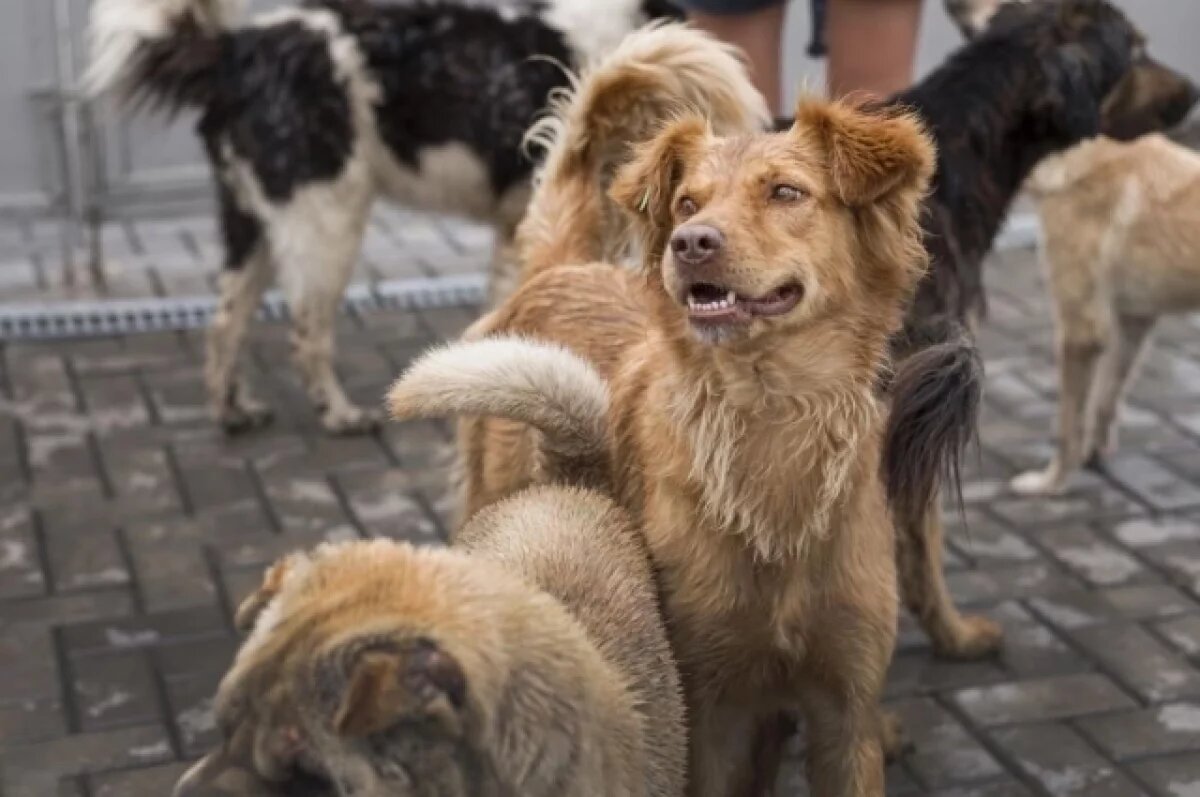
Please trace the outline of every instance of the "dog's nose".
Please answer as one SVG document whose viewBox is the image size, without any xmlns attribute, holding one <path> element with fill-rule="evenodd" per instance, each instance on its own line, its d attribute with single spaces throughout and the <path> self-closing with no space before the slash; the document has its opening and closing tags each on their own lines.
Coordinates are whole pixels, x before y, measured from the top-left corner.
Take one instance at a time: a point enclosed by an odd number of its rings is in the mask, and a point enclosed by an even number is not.
<svg viewBox="0 0 1200 797">
<path fill-rule="evenodd" d="M 725 241 L 722 232 L 711 225 L 699 224 L 689 224 L 676 229 L 670 238 L 670 247 L 675 259 L 684 264 L 694 266 L 704 265 L 712 261 L 723 249 Z"/>
</svg>

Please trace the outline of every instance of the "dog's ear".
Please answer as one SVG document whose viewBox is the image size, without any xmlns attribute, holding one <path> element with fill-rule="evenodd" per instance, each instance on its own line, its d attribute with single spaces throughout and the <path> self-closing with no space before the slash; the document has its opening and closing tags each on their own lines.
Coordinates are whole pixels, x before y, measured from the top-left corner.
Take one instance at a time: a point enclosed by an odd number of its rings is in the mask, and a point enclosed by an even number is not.
<svg viewBox="0 0 1200 797">
<path fill-rule="evenodd" d="M 1074 142 L 1093 137 L 1100 133 L 1102 120 L 1100 90 L 1089 63 L 1087 53 L 1081 44 L 1072 43 L 1059 46 L 1047 57 L 1043 71 L 1047 79 L 1044 101 L 1038 109 L 1049 125 L 1066 141 Z"/>
<path fill-rule="evenodd" d="M 893 110 L 871 110 L 846 103 L 804 99 L 798 104 L 792 134 L 814 143 L 824 157 L 834 192 L 843 203 L 850 207 L 859 207 L 873 203 L 897 191 L 908 189 L 924 192 L 933 171 L 935 160 L 934 145 L 915 116 Z"/>
<path fill-rule="evenodd" d="M 462 712 L 466 698 L 466 680 L 462 667 L 456 659 L 430 639 L 414 639 L 399 644 L 364 649 L 353 656 L 332 722 L 335 732 L 348 737 L 363 737 L 382 731 L 401 721 L 427 721 L 439 726 L 447 735 L 456 736 L 462 733 Z"/>
<path fill-rule="evenodd" d="M 688 162 L 698 156 L 710 135 L 707 123 L 698 117 L 686 117 L 669 125 L 654 138 L 638 147 L 630 161 L 620 168 L 609 190 L 609 197 L 631 217 L 641 236 L 646 267 L 659 262 L 672 229 L 672 201 Z"/>
<path fill-rule="evenodd" d="M 235 613 L 234 621 L 235 627 L 240 633 L 248 633 L 252 631 L 261 613 L 278 594 L 282 587 L 287 574 L 294 566 L 301 555 L 293 554 L 279 560 L 266 569 L 261 586 L 242 601 Z"/>
</svg>

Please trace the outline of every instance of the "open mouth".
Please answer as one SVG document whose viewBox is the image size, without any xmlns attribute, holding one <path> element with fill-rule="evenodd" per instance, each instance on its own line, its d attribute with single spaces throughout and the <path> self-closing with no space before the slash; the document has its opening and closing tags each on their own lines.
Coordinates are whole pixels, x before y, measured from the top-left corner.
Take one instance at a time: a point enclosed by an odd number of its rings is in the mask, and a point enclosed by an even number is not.
<svg viewBox="0 0 1200 797">
<path fill-rule="evenodd" d="M 695 323 L 712 324 L 747 322 L 754 318 L 777 316 L 788 312 L 796 306 L 803 296 L 803 287 L 796 283 L 788 283 L 761 297 L 746 297 L 729 288 L 717 284 L 701 282 L 688 286 L 686 301 L 689 319 Z"/>
</svg>

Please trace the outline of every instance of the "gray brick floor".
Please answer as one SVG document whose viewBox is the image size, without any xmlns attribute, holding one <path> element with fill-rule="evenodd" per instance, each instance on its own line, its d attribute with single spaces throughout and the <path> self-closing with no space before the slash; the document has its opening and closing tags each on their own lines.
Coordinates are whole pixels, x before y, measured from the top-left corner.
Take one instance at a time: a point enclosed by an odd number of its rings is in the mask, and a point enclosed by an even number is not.
<svg viewBox="0 0 1200 797">
<path fill-rule="evenodd" d="M 447 429 L 433 424 L 393 425 L 373 437 L 335 441 L 321 436 L 286 359 L 285 328 L 265 325 L 254 334 L 250 363 L 253 379 L 280 412 L 273 429 L 234 442 L 221 438 L 203 417 L 199 337 L 196 333 L 4 346 L 0 359 L 0 793 L 5 797 L 162 795 L 187 761 L 214 741 L 208 698 L 236 646 L 229 613 L 269 561 L 287 549 L 329 539 L 382 534 L 436 544 L 444 537 L 449 500 L 442 487 Z M 1006 479 L 1047 456 L 1055 390 L 1049 309 L 1030 251 L 997 255 L 988 266 L 992 314 L 980 338 L 989 364 L 981 448 L 968 469 L 965 513 L 950 533 L 949 578 L 958 600 L 1005 622 L 1009 643 L 1000 659 L 964 664 L 936 660 L 921 635 L 905 622 L 887 697 L 904 719 L 915 750 L 890 770 L 889 791 L 897 795 L 1016 797 L 1020 795 L 1200 796 L 1200 318 L 1183 318 L 1164 325 L 1123 418 L 1123 449 L 1106 473 L 1080 476 L 1066 496 L 1048 500 L 1019 499 L 1006 492 Z M 429 342 L 455 333 L 472 319 L 472 307 L 342 319 L 340 370 L 355 397 L 376 402 L 392 377 Z M 200 219 L 122 226 L 129 292 L 197 292 L 207 285 L 211 228 Z M 396 215 L 374 228 L 363 271 L 365 277 L 480 269 L 487 237 L 475 229 Z M 20 231 L 0 240 L 11 260 L 26 262 L 25 284 L 2 267 L 0 299 L 21 300 L 57 295 L 34 238 Z M 801 781 L 794 764 L 786 780 Z"/>
</svg>

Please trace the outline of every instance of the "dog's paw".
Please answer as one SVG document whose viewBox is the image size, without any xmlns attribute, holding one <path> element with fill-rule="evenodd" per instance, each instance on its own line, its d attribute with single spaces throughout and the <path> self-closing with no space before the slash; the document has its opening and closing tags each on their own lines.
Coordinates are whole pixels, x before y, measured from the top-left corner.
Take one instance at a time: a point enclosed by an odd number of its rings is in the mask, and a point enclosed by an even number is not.
<svg viewBox="0 0 1200 797">
<path fill-rule="evenodd" d="M 1013 478 L 1009 485 L 1016 494 L 1029 496 L 1038 495 L 1052 495 L 1060 493 L 1066 484 L 1056 467 L 1051 466 L 1045 469 L 1028 471 L 1020 474 Z"/>
<path fill-rule="evenodd" d="M 880 740 L 885 759 L 889 764 L 911 753 L 914 749 L 914 742 L 907 736 L 902 722 L 897 714 L 891 711 L 882 711 L 880 717 Z"/>
<path fill-rule="evenodd" d="M 384 420 L 383 411 L 352 406 L 340 411 L 327 410 L 322 416 L 321 422 L 324 429 L 329 433 L 334 435 L 345 436 L 368 434 L 378 430 L 382 425 Z"/>
<path fill-rule="evenodd" d="M 935 645 L 937 654 L 946 658 L 958 660 L 967 660 L 978 659 L 993 655 L 999 651 L 1003 640 L 1003 628 L 996 622 L 982 615 L 969 615 L 961 618 L 961 623 L 955 631 L 954 638 L 946 643 Z"/>
<path fill-rule="evenodd" d="M 235 436 L 268 426 L 274 419 L 273 411 L 265 404 L 248 400 L 243 400 L 235 404 L 230 404 L 223 407 L 218 416 L 218 422 L 224 433 L 230 436 Z"/>
</svg>

